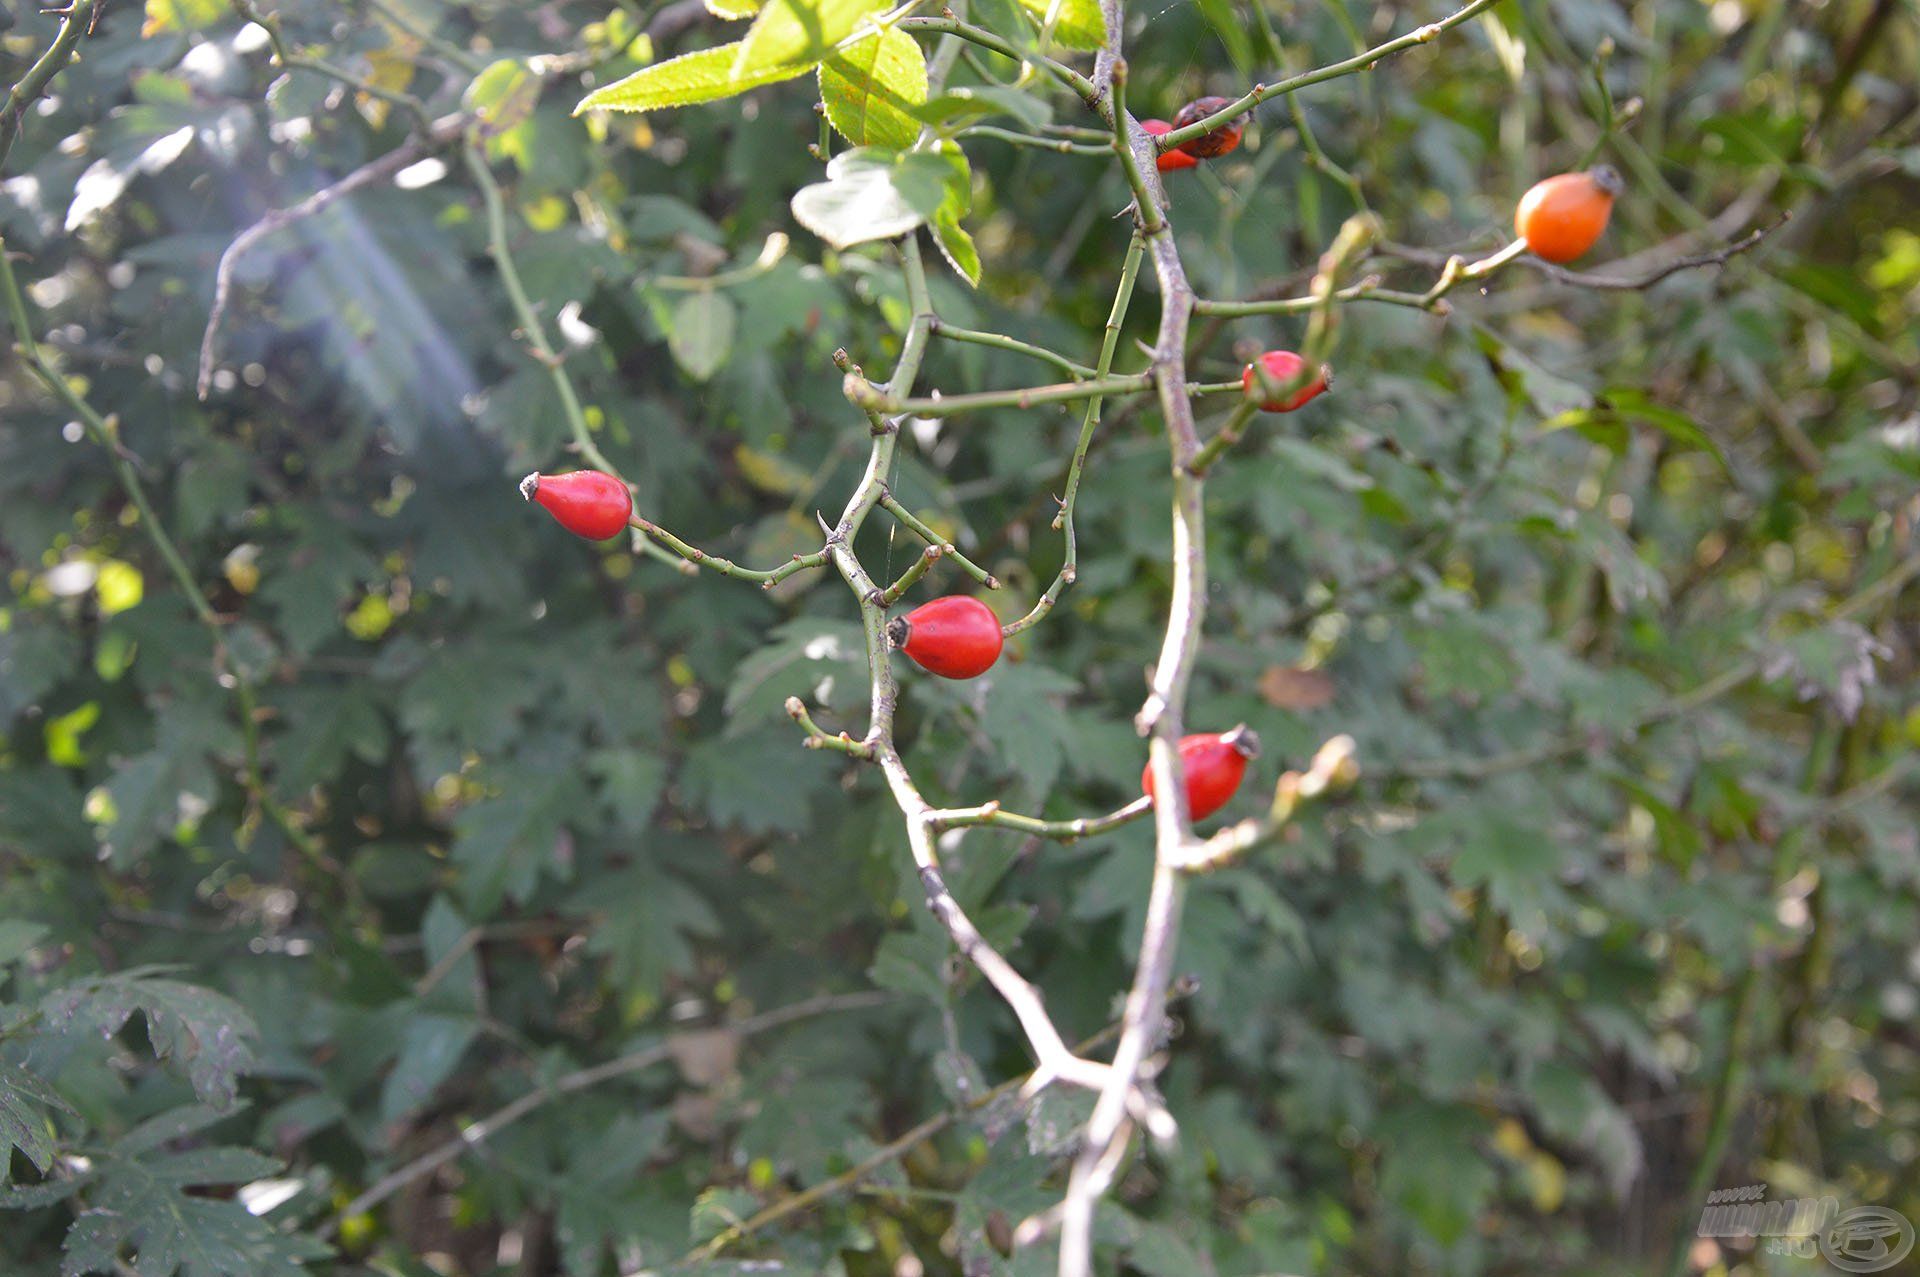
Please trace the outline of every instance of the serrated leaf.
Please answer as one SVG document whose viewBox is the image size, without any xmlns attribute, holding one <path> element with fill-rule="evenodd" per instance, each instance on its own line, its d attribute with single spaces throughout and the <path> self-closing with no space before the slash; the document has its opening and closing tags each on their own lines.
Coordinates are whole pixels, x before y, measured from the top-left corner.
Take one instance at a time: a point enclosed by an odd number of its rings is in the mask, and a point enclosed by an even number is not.
<svg viewBox="0 0 1920 1277">
<path fill-rule="evenodd" d="M 1106 27 L 1098 0 L 1020 0 L 1021 5 L 1036 19 L 1044 32 L 1050 31 L 1053 40 L 1069 48 L 1091 51 L 1102 49 L 1106 41 Z"/>
<path fill-rule="evenodd" d="M 811 68 L 811 63 L 794 66 L 771 66 L 736 75 L 734 69 L 745 42 L 737 42 L 682 55 L 644 68 L 622 79 L 593 91 L 573 109 L 576 116 L 587 110 L 642 111 L 686 106 L 727 98 L 751 89 L 797 77 Z"/>
<path fill-rule="evenodd" d="M 871 148 L 860 148 L 837 155 L 828 165 L 828 181 L 803 187 L 792 199 L 792 211 L 799 222 L 835 248 L 900 236 L 925 223 L 938 211 L 946 197 L 951 165 L 945 157 L 925 152 L 900 155 Z"/>
<path fill-rule="evenodd" d="M 50 1168 L 54 1149 L 51 1134 L 43 1110 L 51 1107 L 65 1110 L 67 1106 L 40 1078 L 24 1069 L 0 1061 L 0 1185 L 7 1184 L 10 1175 L 11 1150 L 17 1148 L 43 1174 Z"/>
<path fill-rule="evenodd" d="M 820 62 L 869 18 L 888 7 L 882 0 L 768 0 L 740 44 L 729 76 L 736 81 L 780 69 L 806 71 Z"/>
<path fill-rule="evenodd" d="M 841 135 L 856 146 L 875 146 L 903 150 L 914 144 L 921 128 L 916 112 L 927 100 L 928 82 L 925 58 L 917 41 L 896 27 L 889 27 L 861 39 L 826 58 L 817 70 L 821 95 L 830 122 Z"/>
<path fill-rule="evenodd" d="M 674 309 L 669 336 L 669 347 L 680 367 L 696 381 L 706 381 L 724 364 L 733 344 L 737 312 L 731 300 L 715 288 L 702 288 L 686 295 Z"/>
<path fill-rule="evenodd" d="M 588 951 L 609 958 L 611 978 L 627 996 L 658 997 L 670 976 L 690 970 L 694 956 L 690 937 L 712 937 L 720 932 L 720 921 L 706 900 L 683 880 L 650 864 L 639 864 L 598 881 L 590 891 L 574 896 L 572 906 L 604 913 L 588 938 Z"/>
<path fill-rule="evenodd" d="M 137 1010 L 145 1016 L 148 1037 L 157 1058 L 183 1064 L 197 1096 L 207 1104 L 222 1109 L 233 1105 L 238 1078 L 253 1069 L 256 1057 L 248 1040 L 259 1037 L 254 1021 L 238 1003 L 212 990 L 134 970 L 70 985 L 46 996 L 40 1007 L 48 1023 L 60 1028 L 82 1023 L 110 1036 L 120 1031 Z"/>
<path fill-rule="evenodd" d="M 61 1271 L 64 1277 L 120 1272 L 126 1251 L 133 1251 L 132 1271 L 152 1277 L 304 1277 L 304 1261 L 326 1257 L 329 1249 L 311 1238 L 283 1233 L 239 1202 L 187 1192 L 193 1188 L 237 1183 L 274 1173 L 282 1163 L 242 1148 L 204 1147 L 177 1153 L 160 1152 L 149 1142 L 128 1137 L 97 1162 L 86 1204 L 67 1234 Z M 192 1109 L 179 1121 L 171 1113 L 156 1121 L 162 1129 L 189 1130 L 203 1128 L 209 1110 Z"/>
<path fill-rule="evenodd" d="M 955 167 L 948 180 L 947 193 L 931 222 L 936 243 L 949 265 L 972 286 L 978 286 L 981 274 L 981 262 L 972 237 L 960 222 L 971 210 L 971 171 L 965 157 L 955 148 L 945 153 Z"/>
</svg>

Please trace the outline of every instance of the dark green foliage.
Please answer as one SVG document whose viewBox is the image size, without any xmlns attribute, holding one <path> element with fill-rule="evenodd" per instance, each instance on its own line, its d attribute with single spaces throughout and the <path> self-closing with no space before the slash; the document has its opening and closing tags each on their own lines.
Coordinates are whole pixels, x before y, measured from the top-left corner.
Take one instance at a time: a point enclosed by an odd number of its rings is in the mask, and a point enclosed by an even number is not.
<svg viewBox="0 0 1920 1277">
<path fill-rule="evenodd" d="M 44 353 L 117 433 L 110 451 L 10 352 L 0 382 L 0 1272 L 632 1274 L 702 1252 L 682 1272 L 888 1273 L 908 1253 L 935 1275 L 1052 1273 L 1044 1246 L 1008 1255 L 1010 1230 L 1056 1201 L 1084 1093 L 989 1094 L 1032 1066 L 1014 1022 L 924 909 L 897 809 L 874 769 L 802 742 L 783 704 L 799 695 L 828 733 L 864 731 L 869 690 L 857 610 L 830 569 L 761 587 L 571 538 L 513 492 L 522 473 L 586 465 L 488 250 L 486 210 L 456 147 L 262 239 L 239 262 L 209 400 L 192 388 L 219 253 L 255 220 L 410 142 L 407 109 L 271 63 L 258 31 L 212 0 L 118 0 L 24 123 L 0 174 L 0 227 Z M 1631 183 L 1586 271 L 1626 279 L 1794 213 L 1756 252 L 1631 291 L 1563 287 L 1521 263 L 1450 294 L 1451 316 L 1363 300 L 1340 306 L 1334 394 L 1254 425 L 1208 483 L 1211 613 L 1187 716 L 1195 731 L 1249 722 L 1268 747 L 1228 817 L 1247 817 L 1333 733 L 1358 741 L 1358 790 L 1189 892 L 1177 970 L 1192 978 L 1161 1082 L 1182 1138 L 1141 1158 L 1098 1217 L 1103 1274 L 1661 1272 L 1712 1188 L 1748 1184 L 1920 1214 L 1920 879 L 1916 575 L 1920 552 L 1920 296 L 1913 29 L 1866 0 L 1804 8 L 1512 1 L 1390 62 L 1262 106 L 1235 155 L 1168 179 L 1181 248 L 1202 297 L 1295 296 L 1362 194 L 1394 245 L 1474 256 L 1505 241 L 1516 195 L 1598 149 Z M 1128 191 L 1111 160 L 962 136 L 965 157 L 884 151 L 908 118 L 1015 130 L 1098 125 L 1072 95 L 983 52 L 930 101 L 835 120 L 875 149 L 823 175 L 811 74 L 711 106 L 574 119 L 574 102 L 648 62 L 627 5 L 280 1 L 287 46 L 445 113 L 482 106 L 520 283 L 643 515 L 706 551 L 763 569 L 817 548 L 866 457 L 833 350 L 884 379 L 908 321 L 898 254 L 863 237 L 848 182 L 892 182 L 891 216 L 920 223 L 941 318 L 1094 360 L 1126 241 Z M 1167 454 L 1156 406 L 1110 402 L 1079 495 L 1077 580 L 981 681 L 904 676 L 899 743 L 929 799 L 1069 819 L 1135 798 L 1145 750 L 1131 728 L 1168 608 Z M 947 885 L 1078 1041 L 1109 1025 L 1137 949 L 1153 837 L 1142 823 L 1069 844 L 980 829 L 949 836 Z M 1023 615 L 1062 565 L 1054 514 L 1081 417 L 1072 406 L 994 409 L 908 431 L 889 488 L 1004 584 L 995 610 Z M 1201 3 L 1129 13 L 1130 104 L 1142 117 L 1330 62 L 1445 11 Z M 1301 345 L 1304 316 L 1196 321 L 1192 379 L 1226 382 L 1260 349 Z M 1052 383 L 1057 367 L 938 338 L 914 394 Z M 216 616 L 217 646 L 113 468 L 130 464 Z M 18 7 L 0 36 L 0 79 L 13 85 L 52 40 L 58 16 Z M 807 1209 L 739 1226 L 944 1114 L 946 1122 Z M 1049 5 L 973 0 L 969 17 L 1036 51 Z M 857 549 L 888 580 L 923 550 L 906 530 L 872 520 Z M 1114 367 L 1139 371 L 1159 303 L 1143 276 Z M 664 22 L 653 59 L 719 46 L 745 27 Z M 1070 0 L 1051 50 L 1084 70 L 1098 8 Z M 1417 294 L 1440 268 L 1383 253 L 1364 267 Z M 942 562 L 905 601 L 975 588 Z M 386 1174 L 439 1155 L 403 1188 L 354 1204 Z M 837 67 L 832 93 L 900 96 Z M 577 53 L 579 66 L 538 79 L 525 60 Z"/>
</svg>

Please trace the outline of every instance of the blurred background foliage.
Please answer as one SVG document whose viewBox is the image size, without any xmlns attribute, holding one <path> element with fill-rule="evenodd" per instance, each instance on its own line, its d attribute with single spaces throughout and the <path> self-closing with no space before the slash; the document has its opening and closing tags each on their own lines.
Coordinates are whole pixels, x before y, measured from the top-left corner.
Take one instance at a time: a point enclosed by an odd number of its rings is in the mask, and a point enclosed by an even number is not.
<svg viewBox="0 0 1920 1277">
<path fill-rule="evenodd" d="M 40 343 L 115 432 L 110 455 L 14 360 L 0 386 L 0 1043 L 1 1269 L 69 1272 L 606 1274 L 659 1265 L 912 1133 L 862 1186 L 727 1239 L 724 1257 L 848 1275 L 1049 1272 L 1044 1254 L 1005 1255 L 1009 1226 L 1050 1201 L 1081 1099 L 977 1102 L 1028 1065 L 1017 1030 L 923 912 L 894 807 L 872 773 L 801 748 L 781 701 L 805 695 L 830 729 L 861 729 L 865 690 L 850 600 L 819 572 L 768 591 L 571 539 L 514 494 L 521 473 L 570 466 L 565 419 L 488 259 L 480 193 L 449 149 L 267 238 L 242 260 L 209 400 L 192 393 L 216 258 L 240 229 L 409 141 L 408 112 L 315 72 L 276 70 L 263 31 L 210 0 L 113 0 L 6 158 L 0 222 Z M 1803 1271 L 1806 1260 L 1688 1242 L 1708 1188 L 1749 1184 L 1920 1213 L 1920 702 L 1915 693 L 1920 456 L 1920 90 L 1914 9 L 1898 0 L 1510 0 L 1428 46 L 1259 110 L 1239 153 L 1170 180 L 1182 251 L 1203 296 L 1287 295 L 1362 201 L 1399 245 L 1493 248 L 1527 185 L 1599 154 L 1631 183 L 1590 269 L 1623 277 L 1794 213 L 1757 251 L 1635 292 L 1571 288 L 1516 265 L 1446 315 L 1358 301 L 1343 308 L 1336 394 L 1259 426 L 1211 484 L 1213 608 L 1189 722 L 1254 725 L 1270 746 L 1234 816 L 1331 733 L 1353 733 L 1366 778 L 1279 848 L 1195 885 L 1178 966 L 1193 978 L 1164 1080 L 1183 1138 L 1135 1165 L 1102 1223 L 1103 1271 L 1144 1274 Z M 834 253 L 791 222 L 788 197 L 820 175 L 809 79 L 685 112 L 572 120 L 582 89 L 737 31 L 691 5 L 320 0 L 278 6 L 288 46 L 445 114 L 491 63 L 536 58 L 520 120 L 488 142 L 524 284 L 644 513 L 702 547 L 761 565 L 811 547 L 865 458 L 830 352 L 887 368 L 906 317 L 897 257 L 881 246 Z M 1114 404 L 1081 493 L 1079 582 L 987 679 L 906 683 L 902 745 L 932 797 L 1072 816 L 1131 798 L 1144 754 L 1130 727 L 1167 606 L 1166 460 L 1155 410 Z M 979 289 L 938 267 L 941 316 L 1093 357 L 1128 233 L 1113 164 L 971 137 Z M 1151 834 L 1140 825 L 1069 847 L 974 830 L 948 848 L 957 888 L 1078 1038 L 1109 1022 L 1137 939 Z M 1062 561 L 1050 520 L 1079 415 L 1061 408 L 981 413 L 912 432 L 894 487 L 1006 583 L 993 604 L 1018 616 Z M 1331 61 L 1444 13 L 1434 6 L 1196 2 L 1131 8 L 1132 105 L 1143 116 Z M 1049 380 L 1018 355 L 937 341 L 920 386 L 956 392 Z M 1274 318 L 1200 324 L 1193 366 L 1213 381 L 1300 328 Z M 115 476 L 116 455 L 140 477 L 218 619 L 219 653 Z M 1087 121 L 1075 101 L 970 53 L 953 83 L 1004 82 L 1020 128 Z M 56 18 L 9 4 L 0 67 L 11 85 L 49 44 Z M 897 573 L 917 550 L 875 525 L 860 551 Z M 1119 361 L 1136 368 L 1155 315 L 1145 283 Z M 1384 257 L 1367 268 L 1418 291 L 1434 270 Z M 506 1104 L 511 1118 L 476 1149 L 446 1142 Z M 360 1198 L 384 1174 L 443 1148 L 428 1172 Z M 920 594 L 969 584 L 943 566 Z"/>
</svg>

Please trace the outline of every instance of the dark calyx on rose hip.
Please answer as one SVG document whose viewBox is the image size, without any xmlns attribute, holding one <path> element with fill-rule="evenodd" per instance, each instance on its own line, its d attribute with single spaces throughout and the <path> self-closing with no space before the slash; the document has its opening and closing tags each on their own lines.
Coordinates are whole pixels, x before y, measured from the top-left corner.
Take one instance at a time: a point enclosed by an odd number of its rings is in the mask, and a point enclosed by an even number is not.
<svg viewBox="0 0 1920 1277">
<path fill-rule="evenodd" d="M 1190 735 L 1182 738 L 1179 747 L 1191 820 L 1198 821 L 1216 812 L 1232 798 L 1242 782 L 1249 762 L 1259 755 L 1260 745 L 1257 735 L 1242 723 L 1226 732 Z M 1150 761 L 1141 775 L 1142 792 L 1150 799 L 1155 795 Z"/>
<path fill-rule="evenodd" d="M 996 663 L 1005 641 L 998 618 L 987 605 L 970 596 L 955 595 L 935 599 L 890 622 L 886 630 L 890 644 L 923 669 L 949 679 L 970 679 L 983 673 Z"/>
</svg>

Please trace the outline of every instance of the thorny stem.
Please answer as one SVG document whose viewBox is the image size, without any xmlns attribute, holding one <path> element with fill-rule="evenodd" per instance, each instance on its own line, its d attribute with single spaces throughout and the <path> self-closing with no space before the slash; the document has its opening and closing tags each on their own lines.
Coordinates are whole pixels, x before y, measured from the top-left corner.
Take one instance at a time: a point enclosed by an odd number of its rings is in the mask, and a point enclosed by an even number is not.
<svg viewBox="0 0 1920 1277">
<path fill-rule="evenodd" d="M 1153 144 L 1159 153 L 1175 148 L 1251 112 L 1264 101 L 1353 73 L 1370 70 L 1380 59 L 1418 44 L 1428 43 L 1447 30 L 1492 7 L 1499 0 L 1473 0 L 1458 11 L 1433 23 L 1427 24 L 1351 57 L 1283 80 L 1273 85 L 1257 85 L 1245 95 L 1213 114 L 1154 139 Z M 1116 41 L 1120 34 L 1110 26 L 1109 41 Z"/>
<path fill-rule="evenodd" d="M 1002 628 L 1009 637 L 1037 625 L 1056 604 L 1065 587 L 1077 578 L 1077 539 L 1074 518 L 1077 497 L 1092 439 L 1100 420 L 1103 398 L 1089 400 L 1073 454 L 1069 463 L 1060 510 L 1052 525 L 1064 532 L 1065 548 L 1063 563 L 1051 585 L 1026 615 Z M 1143 240 L 1137 235 L 1131 239 L 1110 313 L 1106 322 L 1094 377 L 1104 377 L 1109 372 L 1136 282 L 1143 253 Z"/>
<path fill-rule="evenodd" d="M 76 53 L 79 42 L 91 29 L 101 0 L 77 0 L 66 12 L 49 47 L 20 80 L 10 88 L 0 112 L 0 164 L 4 163 L 23 124 L 26 111 L 57 75 L 64 71 Z"/>
<path fill-rule="evenodd" d="M 881 414 L 939 418 L 995 408 L 1023 409 L 1046 404 L 1073 402 L 1129 392 L 1144 392 L 1153 386 L 1151 373 L 1119 375 L 1037 387 L 909 399 L 881 393 L 869 383 L 850 374 L 846 390 L 849 399 L 861 407 Z"/>
<path fill-rule="evenodd" d="M 1001 586 L 998 580 L 961 553 L 954 545 L 907 508 L 882 487 L 878 502 L 880 507 L 929 546 L 937 546 L 976 582 L 989 589 L 997 589 Z"/>
</svg>

